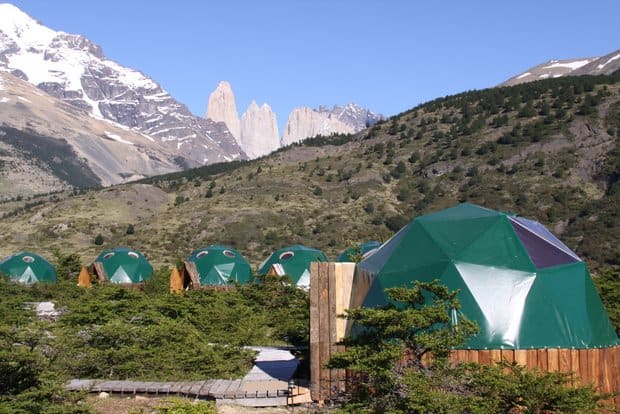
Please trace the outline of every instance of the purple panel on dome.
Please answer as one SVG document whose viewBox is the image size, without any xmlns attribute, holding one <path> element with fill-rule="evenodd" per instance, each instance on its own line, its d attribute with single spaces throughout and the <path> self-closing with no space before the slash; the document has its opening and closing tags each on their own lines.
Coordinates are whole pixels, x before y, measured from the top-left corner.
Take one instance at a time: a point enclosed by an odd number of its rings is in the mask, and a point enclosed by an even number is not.
<svg viewBox="0 0 620 414">
<path fill-rule="evenodd" d="M 552 244 L 569 255 L 575 258 L 576 260 L 581 261 L 581 259 L 567 246 L 554 235 L 544 226 L 540 223 L 536 221 L 527 219 L 520 217 L 511 217 L 510 220 L 516 220 L 520 224 L 525 227 L 530 231 L 536 234 L 540 237 Z"/>
<path fill-rule="evenodd" d="M 579 261 L 578 257 L 567 248 L 568 252 L 564 251 L 562 248 L 547 240 L 536 232 L 531 230 L 518 221 L 511 218 L 511 222 L 512 226 L 520 240 L 523 244 L 536 268 L 541 269 L 558 265 L 571 263 Z M 539 227 L 543 226 L 537 223 Z M 557 240 L 554 236 L 553 240 Z"/>
</svg>

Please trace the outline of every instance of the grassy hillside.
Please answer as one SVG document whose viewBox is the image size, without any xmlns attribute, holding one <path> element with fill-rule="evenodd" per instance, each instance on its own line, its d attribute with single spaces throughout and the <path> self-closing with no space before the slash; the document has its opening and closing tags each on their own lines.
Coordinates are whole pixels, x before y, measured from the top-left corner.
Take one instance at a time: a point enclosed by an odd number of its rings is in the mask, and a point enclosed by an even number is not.
<svg viewBox="0 0 620 414">
<path fill-rule="evenodd" d="M 322 249 L 332 258 L 352 243 L 370 239 L 385 240 L 412 217 L 467 201 L 541 220 L 595 267 L 620 264 L 618 241 L 617 186 L 619 161 L 618 136 L 620 129 L 620 86 L 617 75 L 606 77 L 584 77 L 548 80 L 511 87 L 469 92 L 428 102 L 353 136 L 318 137 L 258 160 L 217 165 L 148 179 L 142 182 L 71 195 L 58 195 L 1 203 L 0 234 L 4 240 L 0 253 L 4 255 L 27 248 L 49 255 L 53 249 L 78 253 L 86 263 L 94 258 L 101 248 L 122 245 L 137 247 L 159 266 L 187 257 L 194 248 L 214 243 L 227 244 L 241 250 L 255 267 L 275 248 L 298 242 Z M 105 243 L 98 247 L 92 242 L 101 233 Z M 135 229 L 132 235 L 126 231 L 130 223 Z"/>
</svg>

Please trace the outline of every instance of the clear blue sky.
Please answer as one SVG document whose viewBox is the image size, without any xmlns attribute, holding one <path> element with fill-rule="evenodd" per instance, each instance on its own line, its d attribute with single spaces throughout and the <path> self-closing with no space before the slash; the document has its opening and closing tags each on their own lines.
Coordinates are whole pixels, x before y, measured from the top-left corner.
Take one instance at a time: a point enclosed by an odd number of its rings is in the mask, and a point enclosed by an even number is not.
<svg viewBox="0 0 620 414">
<path fill-rule="evenodd" d="M 204 115 L 208 97 L 220 80 L 229 80 L 235 93 L 238 111 L 242 113 L 254 98 L 259 104 L 267 102 L 277 114 L 280 129 L 294 107 L 356 103 L 386 115 L 392 115 L 434 98 L 467 90 L 491 87 L 535 65 L 550 60 L 604 55 L 620 48 L 620 0 L 574 1 L 523 0 L 516 2 L 495 1 L 328 0 L 246 0 L 180 0 L 174 1 L 146 0 L 16 0 L 11 2 L 52 29 L 83 35 L 102 47 L 108 58 L 146 73 L 197 115 Z"/>
</svg>

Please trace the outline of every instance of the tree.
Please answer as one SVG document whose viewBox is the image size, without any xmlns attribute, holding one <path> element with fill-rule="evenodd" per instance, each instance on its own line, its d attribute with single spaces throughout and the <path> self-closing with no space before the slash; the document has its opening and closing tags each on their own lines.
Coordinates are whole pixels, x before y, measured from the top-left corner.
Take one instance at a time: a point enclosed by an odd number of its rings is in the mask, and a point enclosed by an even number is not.
<svg viewBox="0 0 620 414">
<path fill-rule="evenodd" d="M 596 412 L 600 397 L 591 386 L 571 386 L 573 379 L 570 373 L 529 371 L 525 367 L 504 361 L 493 365 L 480 365 L 472 363 L 450 364 L 448 358 L 452 349 L 463 344 L 465 340 L 477 331 L 477 325 L 459 314 L 458 291 L 451 291 L 436 280 L 431 282 L 414 282 L 412 288 L 399 287 L 386 289 L 390 303 L 384 307 L 348 310 L 346 315 L 357 327 L 356 335 L 345 339 L 346 351 L 334 355 L 328 363 L 328 368 L 344 368 L 355 371 L 343 411 L 351 413 L 413 413 L 477 414 L 552 413 L 585 413 Z"/>
<path fill-rule="evenodd" d="M 133 224 L 129 224 L 126 230 L 126 234 L 129 235 L 131 235 L 135 233 L 135 230 Z"/>
<path fill-rule="evenodd" d="M 58 277 L 61 279 L 71 280 L 76 278 L 81 269 L 82 265 L 80 256 L 76 253 L 64 254 L 57 250 L 53 252 L 57 263 L 56 269 Z M 103 244 L 103 236 L 101 242 L 102 243 L 97 244 L 97 239 L 95 239 L 95 244 L 99 245 Z"/>
<path fill-rule="evenodd" d="M 429 283 L 415 281 L 412 288 L 397 287 L 385 290 L 391 301 L 388 305 L 377 308 L 361 308 L 348 310 L 346 317 L 358 327 L 356 336 L 345 339 L 346 351 L 334 355 L 329 362 L 329 368 L 344 368 L 356 371 L 367 379 L 355 383 L 353 401 L 366 401 L 372 412 L 396 412 L 401 404 L 403 394 L 408 392 L 405 376 L 409 371 L 418 374 L 430 375 L 434 365 L 440 366 L 445 364 L 452 348 L 460 344 L 477 330 L 476 325 L 465 318 L 459 318 L 458 325 L 453 325 L 450 314 L 459 312 L 460 305 L 456 297 L 458 292 L 451 291 L 437 280 Z M 433 364 L 424 364 L 423 359 L 429 352 L 433 357 Z"/>
<path fill-rule="evenodd" d="M 102 235 L 98 233 L 94 240 L 94 244 L 99 246 L 103 244 L 104 243 L 104 239 Z"/>
</svg>

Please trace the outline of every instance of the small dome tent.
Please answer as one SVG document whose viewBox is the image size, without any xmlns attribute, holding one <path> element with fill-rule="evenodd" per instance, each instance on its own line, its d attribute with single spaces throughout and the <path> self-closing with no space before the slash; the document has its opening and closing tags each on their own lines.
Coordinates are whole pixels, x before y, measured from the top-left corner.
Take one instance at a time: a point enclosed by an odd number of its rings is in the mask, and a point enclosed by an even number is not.
<svg viewBox="0 0 620 414">
<path fill-rule="evenodd" d="M 481 332 L 465 343 L 463 349 L 537 349 L 556 348 L 575 349 L 612 347 L 620 344 L 585 265 L 575 253 L 538 222 L 470 204 L 462 204 L 455 207 L 416 218 L 387 241 L 377 252 L 360 263 L 358 269 L 371 280 L 369 289 L 363 301 L 363 306 L 377 306 L 387 303 L 385 288 L 396 286 L 410 286 L 413 280 L 428 281 L 438 279 L 454 291 L 458 288 L 462 314 L 478 323 Z M 454 312 L 453 323 L 457 323 L 458 315 Z"/>
<path fill-rule="evenodd" d="M 24 251 L 8 257 L 3 260 L 0 264 L 0 273 L 6 274 L 13 281 L 25 284 L 44 283 L 55 283 L 57 279 L 56 269 L 45 259 L 34 253 Z"/>
<path fill-rule="evenodd" d="M 212 245 L 207 247 L 195 250 L 184 264 L 184 287 L 189 287 L 196 288 L 208 286 L 230 286 L 231 283 L 245 283 L 250 282 L 253 278 L 251 267 L 245 258 L 236 250 L 228 246 L 216 245 Z"/>
<path fill-rule="evenodd" d="M 367 241 L 348 248 L 339 255 L 336 261 L 339 262 L 352 262 L 357 257 L 361 257 L 363 259 L 374 253 L 381 245 L 381 243 L 377 241 Z"/>
<path fill-rule="evenodd" d="M 107 281 L 112 283 L 132 285 L 137 284 L 141 284 L 152 277 L 153 269 L 150 263 L 140 252 L 127 248 L 122 247 L 103 251 L 96 259 L 91 266 L 91 271 L 101 283 Z"/>
<path fill-rule="evenodd" d="M 308 288 L 310 283 L 310 262 L 327 262 L 328 260 L 326 256 L 322 251 L 312 248 L 300 245 L 292 245 L 275 251 L 259 266 L 258 275 L 263 275 L 272 274 L 281 276 L 288 275 L 292 278 L 292 284 L 298 287 L 304 288 Z"/>
</svg>

